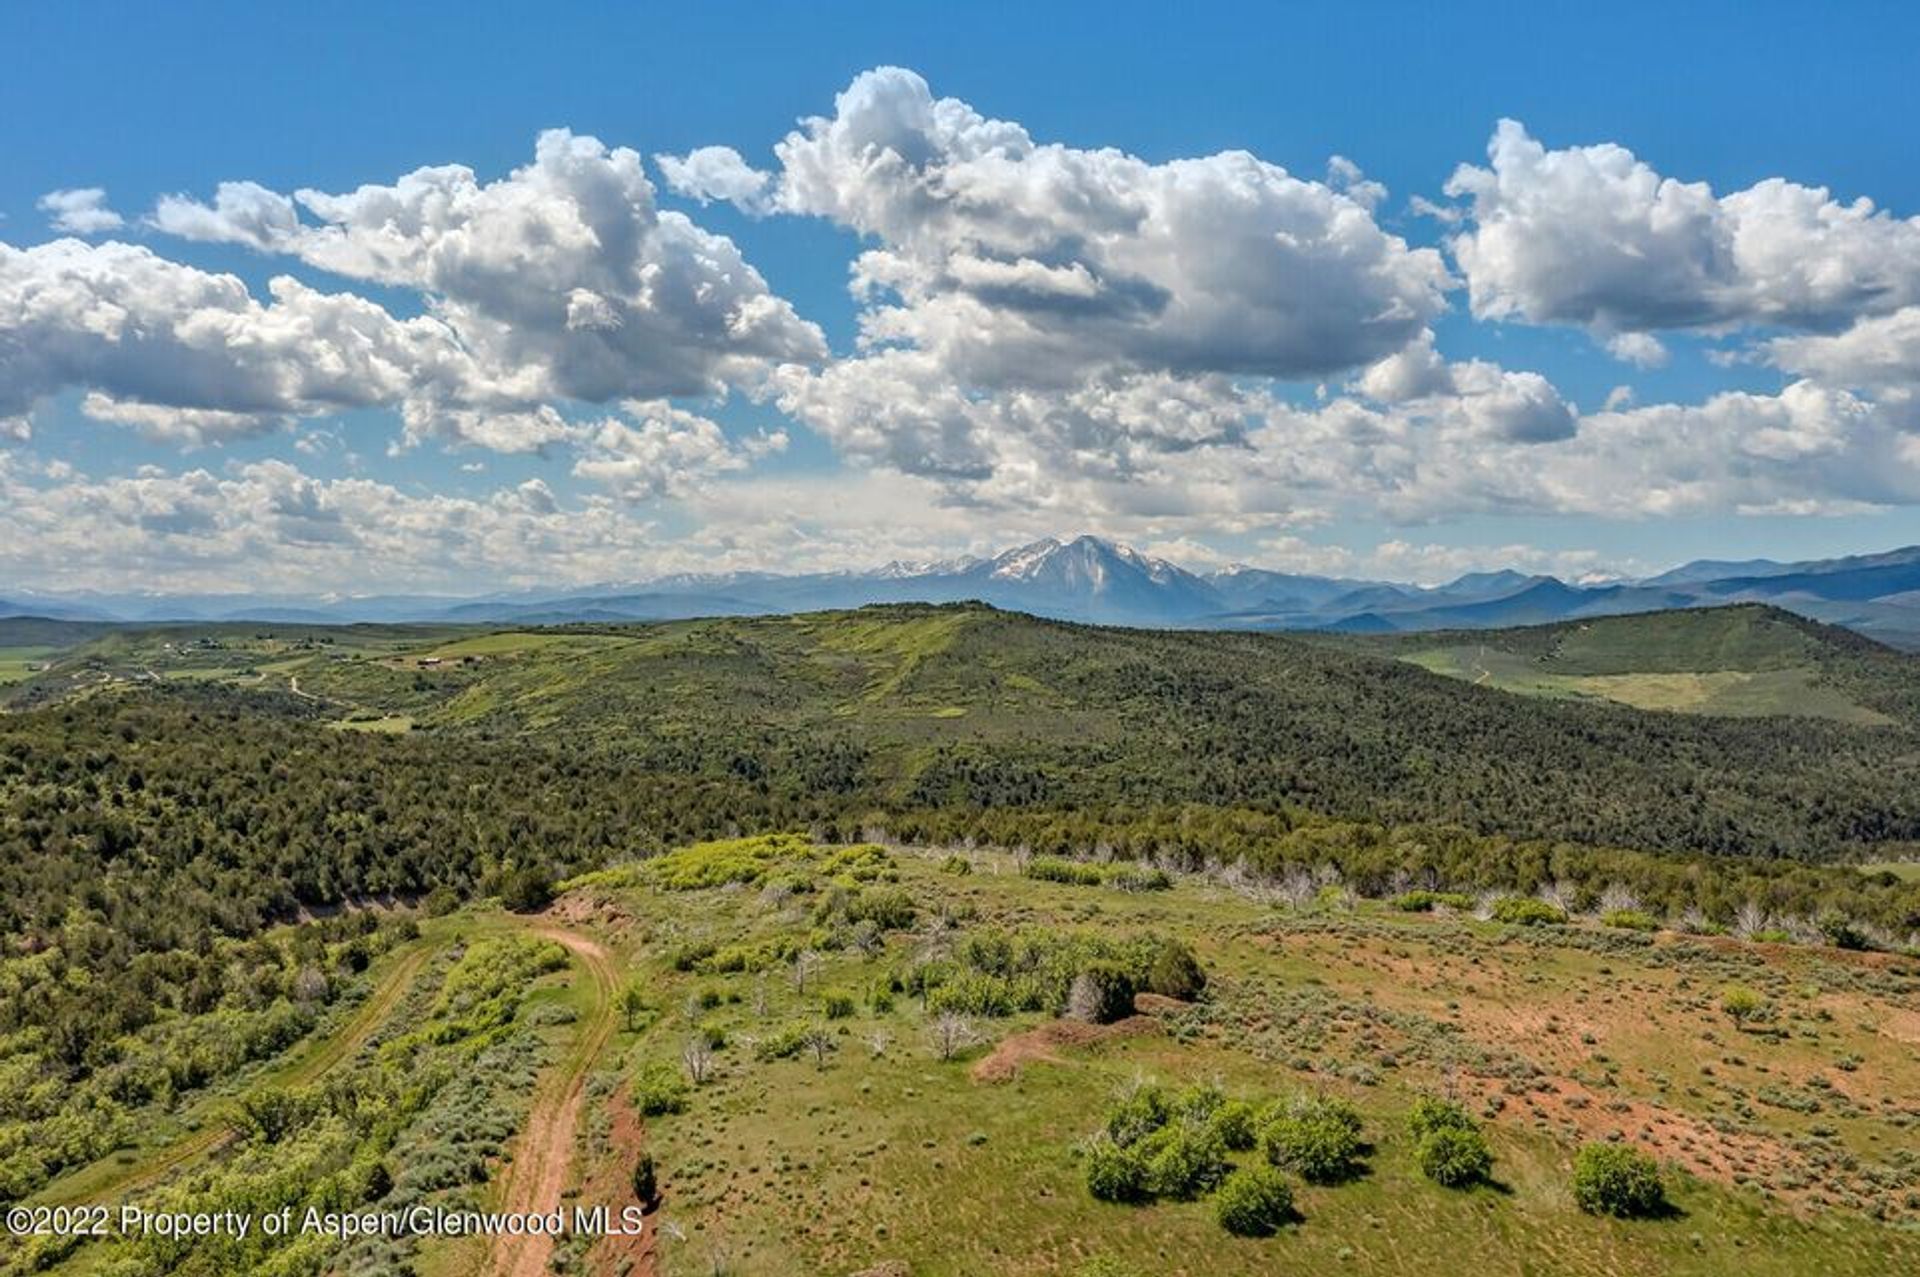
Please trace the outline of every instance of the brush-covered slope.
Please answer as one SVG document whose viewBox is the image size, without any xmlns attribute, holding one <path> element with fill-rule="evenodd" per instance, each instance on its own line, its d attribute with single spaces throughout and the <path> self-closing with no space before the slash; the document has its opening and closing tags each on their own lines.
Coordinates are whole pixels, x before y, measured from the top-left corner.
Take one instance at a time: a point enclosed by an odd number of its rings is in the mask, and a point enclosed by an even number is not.
<svg viewBox="0 0 1920 1277">
<path fill-rule="evenodd" d="M 877 803 L 1010 805 L 1174 801 L 1298 804 L 1346 817 L 1457 822 L 1479 830 L 1648 847 L 1812 856 L 1920 836 L 1920 778 L 1909 665 L 1863 644 L 1854 681 L 1831 693 L 1861 707 L 1860 722 L 1704 718 L 1511 696 L 1323 641 L 1267 635 L 1114 630 L 1053 623 L 973 605 L 908 606 L 794 616 L 494 635 L 281 668 L 344 716 L 406 716 L 418 729 L 486 736 L 538 735 L 676 770 L 756 779 L 768 785 L 867 796 Z"/>
<path fill-rule="evenodd" d="M 1730 716 L 1789 715 L 1864 724 L 1920 721 L 1920 662 L 1837 627 L 1821 624 L 1769 606 L 1745 605 L 1594 619 L 1500 631 L 1446 633 L 1351 640 L 1356 649 L 1390 654 L 1440 674 L 1527 695 L 1609 701 L 1645 708 Z"/>
</svg>

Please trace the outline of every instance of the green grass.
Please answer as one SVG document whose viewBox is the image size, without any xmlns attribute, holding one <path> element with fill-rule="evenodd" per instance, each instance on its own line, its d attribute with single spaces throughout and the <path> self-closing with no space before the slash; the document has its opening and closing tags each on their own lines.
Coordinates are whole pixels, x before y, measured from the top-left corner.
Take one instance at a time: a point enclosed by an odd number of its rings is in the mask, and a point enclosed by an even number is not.
<svg viewBox="0 0 1920 1277">
<path fill-rule="evenodd" d="M 1579 928 L 1521 935 L 1478 924 L 1392 916 L 1372 905 L 1355 914 L 1285 916 L 1192 879 L 1153 897 L 1114 897 L 1018 876 L 1007 858 L 982 854 L 978 872 L 956 880 L 912 853 L 899 858 L 903 881 L 925 908 L 941 908 L 976 925 L 1167 930 L 1191 938 L 1214 978 L 1208 1014 L 1040 1051 L 1008 1082 L 979 1081 L 972 1072 L 988 1043 L 949 1063 L 932 1056 L 912 997 L 832 1023 L 836 1047 L 826 1059 L 755 1060 L 747 1042 L 816 1015 L 820 990 L 866 991 L 922 943 L 902 933 L 876 958 L 834 951 L 803 995 L 783 976 L 680 974 L 661 955 L 689 941 L 766 941 L 805 926 L 806 902 L 789 911 L 733 889 L 663 897 L 639 885 L 606 888 L 632 922 L 632 963 L 662 1012 L 620 1060 L 672 1060 L 696 1020 L 727 1035 L 715 1081 L 694 1091 L 689 1110 L 648 1124 L 666 1195 L 662 1215 L 689 1239 L 662 1242 L 667 1272 L 703 1271 L 721 1257 L 738 1273 L 849 1272 L 897 1260 L 915 1274 L 1066 1273 L 1100 1255 L 1142 1274 L 1250 1274 L 1272 1272 L 1457 1273 L 1464 1254 L 1487 1273 L 1878 1273 L 1910 1266 L 1920 1252 L 1915 1236 L 1836 1204 L 1818 1215 L 1788 1204 L 1842 1185 L 1793 1187 L 1758 1154 L 1749 1186 L 1668 1168 L 1680 1218 L 1633 1225 L 1580 1215 L 1565 1186 L 1578 1141 L 1609 1129 L 1683 1159 L 1687 1144 L 1770 1149 L 1791 1160 L 1802 1143 L 1827 1140 L 1878 1166 L 1907 1141 L 1898 1095 L 1920 1092 L 1920 1061 L 1883 1031 L 1906 986 L 1808 952 L 1778 959 Z M 1172 1081 L 1208 1077 L 1249 1098 L 1323 1089 L 1355 1100 L 1376 1146 L 1367 1176 L 1347 1187 L 1298 1189 L 1302 1223 L 1265 1242 L 1226 1238 L 1205 1202 L 1105 1206 L 1086 1195 L 1073 1150 L 1116 1090 L 1142 1074 Z M 1502 1104 L 1488 1124 L 1499 1187 L 1459 1194 L 1418 1176 L 1399 1124 L 1414 1095 L 1443 1088 L 1451 1075 L 1478 1106 Z M 1710 994 L 1734 974 L 1775 988 L 1788 1033 L 1781 1037 L 1731 1033 Z M 1822 1073 L 1866 1087 L 1857 1106 L 1810 1116 L 1734 1098 Z M 977 1022 L 995 1040 L 1036 1029 L 1043 1016 Z M 1522 1061 L 1552 1089 L 1512 1088 L 1502 1079 Z M 877 1031 L 892 1039 L 878 1057 L 864 1043 Z M 1739 1138 L 1715 1133 L 1715 1115 L 1734 1121 Z M 1861 1061 L 1851 1075 L 1831 1068 L 1849 1056 Z"/>
<path fill-rule="evenodd" d="M 1887 861 L 1862 863 L 1859 867 L 1864 873 L 1890 873 L 1902 880 L 1912 882 L 1920 882 L 1920 861 Z"/>
<path fill-rule="evenodd" d="M 0 686 L 21 682 L 33 676 L 60 649 L 43 645 L 19 645 L 15 646 L 0 646 Z"/>
<path fill-rule="evenodd" d="M 1881 649 L 1852 635 L 1764 608 L 1744 606 L 1595 619 L 1510 630 L 1349 640 L 1358 649 L 1385 653 L 1447 677 L 1526 696 L 1611 702 L 1643 709 L 1728 717 L 1787 715 L 1873 726 L 1899 722 L 1912 707 L 1915 678 L 1912 658 Z"/>
</svg>

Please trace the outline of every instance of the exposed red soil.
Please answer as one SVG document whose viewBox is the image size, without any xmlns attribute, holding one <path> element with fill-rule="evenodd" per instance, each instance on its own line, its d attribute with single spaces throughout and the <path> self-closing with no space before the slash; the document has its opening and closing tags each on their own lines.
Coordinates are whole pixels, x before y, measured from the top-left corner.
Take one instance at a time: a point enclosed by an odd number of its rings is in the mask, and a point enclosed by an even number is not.
<svg viewBox="0 0 1920 1277">
<path fill-rule="evenodd" d="M 975 1082 L 999 1083 L 1012 1080 L 1024 1066 L 1034 1063 L 1065 1063 L 1057 1050 L 1090 1047 L 1116 1038 L 1157 1031 L 1159 1025 L 1150 1015 L 1137 1015 L 1110 1024 L 1098 1025 L 1072 1020 L 1057 1020 L 1001 1039 L 988 1055 L 975 1062 L 969 1073 Z"/>
</svg>

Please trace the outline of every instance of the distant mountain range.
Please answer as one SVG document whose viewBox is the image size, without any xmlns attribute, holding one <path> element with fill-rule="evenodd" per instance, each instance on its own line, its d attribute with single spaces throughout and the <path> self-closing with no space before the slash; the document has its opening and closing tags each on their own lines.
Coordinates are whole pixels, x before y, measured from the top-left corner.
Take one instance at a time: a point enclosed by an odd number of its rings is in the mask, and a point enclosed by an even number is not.
<svg viewBox="0 0 1920 1277">
<path fill-rule="evenodd" d="M 1202 575 L 1098 537 L 1084 536 L 1066 542 L 1049 538 L 995 556 L 920 564 L 892 563 L 870 571 L 802 574 L 743 573 L 678 575 L 636 584 L 502 594 L 468 599 L 421 595 L 328 598 L 264 595 L 55 594 L 13 591 L 0 598 L 0 613 L 72 620 L 137 622 L 243 620 L 275 623 L 436 622 L 539 624 L 783 613 L 893 602 L 985 601 L 1000 607 L 1068 620 L 1153 627 L 1322 630 L 1380 633 L 1507 626 L 1742 602 L 1767 603 L 1902 646 L 1920 648 L 1920 545 L 1866 556 L 1792 563 L 1763 560 L 1693 562 L 1643 580 L 1580 584 L 1512 571 L 1478 572 L 1435 587 L 1234 567 Z"/>
</svg>

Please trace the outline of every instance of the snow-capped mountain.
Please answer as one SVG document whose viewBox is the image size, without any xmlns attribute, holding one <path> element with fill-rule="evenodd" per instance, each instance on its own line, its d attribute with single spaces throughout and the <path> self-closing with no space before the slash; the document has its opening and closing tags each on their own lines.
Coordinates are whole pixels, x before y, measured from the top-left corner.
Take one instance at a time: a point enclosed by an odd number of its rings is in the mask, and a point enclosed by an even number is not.
<svg viewBox="0 0 1920 1277">
<path fill-rule="evenodd" d="M 540 624 L 798 612 L 879 603 L 977 601 L 1064 620 L 1157 627 L 1388 632 L 1521 625 L 1593 616 L 1741 602 L 1766 602 L 1904 646 L 1920 647 L 1920 547 L 1840 559 L 1792 563 L 1759 560 L 1691 563 L 1641 581 L 1572 582 L 1509 570 L 1472 573 L 1436 587 L 1278 572 L 1244 565 L 1202 575 L 1100 537 L 1046 538 L 989 557 L 889 563 L 871 570 L 785 575 L 767 572 L 687 573 L 647 581 L 495 595 L 465 600 L 426 596 L 343 598 L 256 595 L 52 594 L 6 590 L 0 614 L 111 621 L 243 619 L 286 624 L 359 621 L 441 621 Z"/>
</svg>

